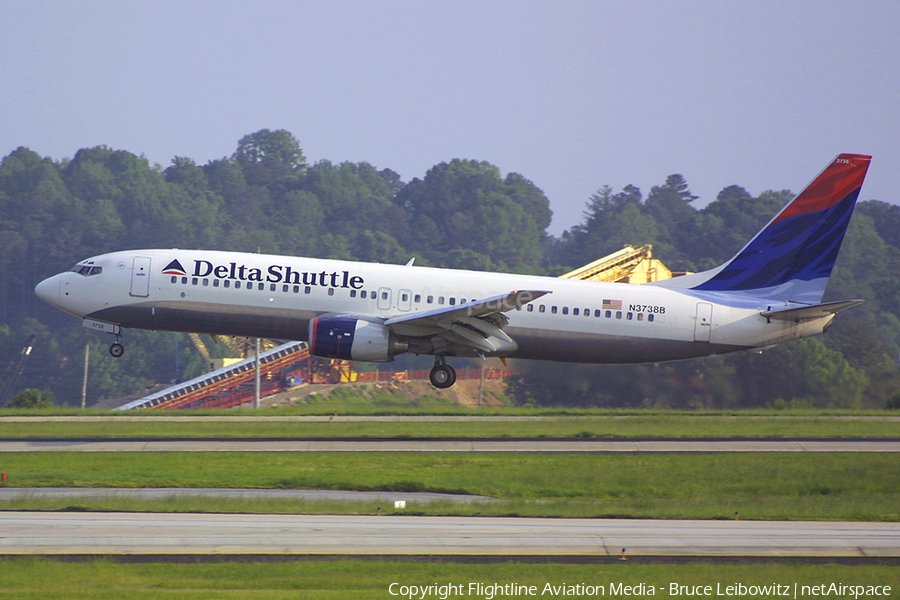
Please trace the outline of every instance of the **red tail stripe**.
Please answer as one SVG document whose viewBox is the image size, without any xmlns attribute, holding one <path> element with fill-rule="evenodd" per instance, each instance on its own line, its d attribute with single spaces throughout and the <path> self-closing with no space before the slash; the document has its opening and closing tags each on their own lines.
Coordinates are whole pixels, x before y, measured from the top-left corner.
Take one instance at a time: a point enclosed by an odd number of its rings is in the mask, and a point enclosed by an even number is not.
<svg viewBox="0 0 900 600">
<path fill-rule="evenodd" d="M 774 220 L 773 224 L 798 216 L 825 210 L 844 199 L 852 192 L 861 187 L 869 165 L 871 157 L 866 155 L 841 154 Z"/>
</svg>

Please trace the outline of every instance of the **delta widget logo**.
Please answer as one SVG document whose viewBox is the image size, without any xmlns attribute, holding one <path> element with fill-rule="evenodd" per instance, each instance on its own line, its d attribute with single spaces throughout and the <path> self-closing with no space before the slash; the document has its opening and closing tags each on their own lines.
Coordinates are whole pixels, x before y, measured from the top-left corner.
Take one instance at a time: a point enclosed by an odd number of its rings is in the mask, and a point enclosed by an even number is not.
<svg viewBox="0 0 900 600">
<path fill-rule="evenodd" d="M 177 259 L 172 260 L 162 271 L 163 274 L 171 275 L 186 276 L 186 272 L 183 267 Z"/>
</svg>

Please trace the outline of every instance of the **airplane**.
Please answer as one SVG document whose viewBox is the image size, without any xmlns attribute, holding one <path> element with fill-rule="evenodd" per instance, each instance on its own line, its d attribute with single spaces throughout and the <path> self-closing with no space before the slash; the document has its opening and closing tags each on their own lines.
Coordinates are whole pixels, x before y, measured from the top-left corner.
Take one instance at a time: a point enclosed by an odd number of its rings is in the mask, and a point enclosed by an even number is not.
<svg viewBox="0 0 900 600">
<path fill-rule="evenodd" d="M 871 159 L 868 155 L 840 154 L 729 261 L 711 270 L 641 285 L 414 266 L 414 261 L 398 265 L 220 251 L 165 249 L 118 251 L 83 260 L 69 270 L 41 281 L 34 290 L 42 300 L 83 320 L 86 327 L 116 335 L 109 351 L 114 358 L 123 355 L 122 328 L 273 338 L 308 342 L 311 354 L 324 358 L 386 362 L 403 353 L 434 355 L 429 381 L 437 388 L 450 388 L 457 378 L 446 357 L 491 357 L 605 364 L 660 362 L 771 347 L 779 343 L 824 333 L 838 313 L 863 301 L 821 302 Z"/>
</svg>

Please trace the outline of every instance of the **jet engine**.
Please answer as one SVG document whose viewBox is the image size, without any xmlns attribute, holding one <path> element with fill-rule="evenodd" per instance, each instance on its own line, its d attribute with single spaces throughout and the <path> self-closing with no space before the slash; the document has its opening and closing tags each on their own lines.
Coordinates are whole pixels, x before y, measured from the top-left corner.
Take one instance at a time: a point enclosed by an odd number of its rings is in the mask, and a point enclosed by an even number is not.
<svg viewBox="0 0 900 600">
<path fill-rule="evenodd" d="M 350 317 L 326 317 L 313 318 L 309 324 L 309 335 L 310 353 L 315 356 L 348 360 L 379 362 L 393 361 L 394 355 L 408 351 L 405 344 L 401 343 L 388 327 L 375 323 Z"/>
</svg>

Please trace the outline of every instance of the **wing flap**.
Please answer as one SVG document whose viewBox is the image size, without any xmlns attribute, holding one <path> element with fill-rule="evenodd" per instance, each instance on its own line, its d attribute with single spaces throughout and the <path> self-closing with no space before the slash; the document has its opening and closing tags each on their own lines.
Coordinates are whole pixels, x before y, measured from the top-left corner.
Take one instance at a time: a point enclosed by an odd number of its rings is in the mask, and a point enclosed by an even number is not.
<svg viewBox="0 0 900 600">
<path fill-rule="evenodd" d="M 492 354 L 506 355 L 517 349 L 517 344 L 503 329 L 508 320 L 502 313 L 516 309 L 551 292 L 540 290 L 518 290 L 504 294 L 455 306 L 450 306 L 424 312 L 400 315 L 385 320 L 384 325 L 392 328 L 396 331 L 415 332 L 427 337 L 438 338 L 455 345 L 464 347 L 479 355 Z"/>
<path fill-rule="evenodd" d="M 524 290 L 491 297 L 483 300 L 475 300 L 461 305 L 445 307 L 425 312 L 400 315 L 387 319 L 383 324 L 390 326 L 405 323 L 410 324 L 418 322 L 422 323 L 429 322 L 451 321 L 456 318 L 469 317 L 483 317 L 515 309 L 541 297 L 551 292 L 546 291 Z"/>
</svg>

